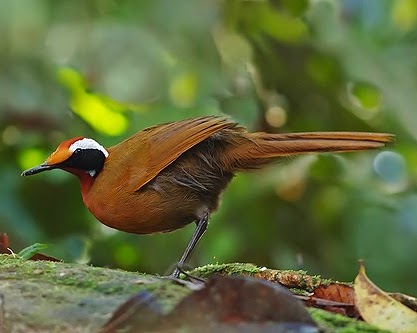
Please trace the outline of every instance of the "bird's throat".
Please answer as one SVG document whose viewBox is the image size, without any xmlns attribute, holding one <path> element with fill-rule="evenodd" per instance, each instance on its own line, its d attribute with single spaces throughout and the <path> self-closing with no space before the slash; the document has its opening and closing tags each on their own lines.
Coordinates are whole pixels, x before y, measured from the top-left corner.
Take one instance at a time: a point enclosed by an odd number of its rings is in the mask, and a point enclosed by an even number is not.
<svg viewBox="0 0 417 333">
<path fill-rule="evenodd" d="M 93 177 L 88 173 L 83 170 L 72 168 L 64 168 L 62 169 L 74 175 L 79 179 L 81 187 L 81 191 L 83 198 L 84 201 L 94 182 L 95 178 Z"/>
</svg>

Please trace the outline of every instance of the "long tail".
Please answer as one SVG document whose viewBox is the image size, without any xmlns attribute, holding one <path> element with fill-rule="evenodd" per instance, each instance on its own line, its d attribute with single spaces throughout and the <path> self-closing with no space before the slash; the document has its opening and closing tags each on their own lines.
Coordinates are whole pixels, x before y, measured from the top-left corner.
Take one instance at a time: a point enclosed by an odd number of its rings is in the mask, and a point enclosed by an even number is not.
<svg viewBox="0 0 417 333">
<path fill-rule="evenodd" d="M 353 132 L 306 132 L 304 133 L 274 134 L 262 133 L 247 133 L 245 138 L 250 139 L 239 146 L 234 148 L 231 155 L 234 157 L 236 170 L 242 169 L 255 168 L 267 163 L 276 158 L 301 154 L 320 152 L 349 152 L 380 148 L 389 143 L 394 141 L 395 136 L 391 134 L 383 133 Z"/>
</svg>

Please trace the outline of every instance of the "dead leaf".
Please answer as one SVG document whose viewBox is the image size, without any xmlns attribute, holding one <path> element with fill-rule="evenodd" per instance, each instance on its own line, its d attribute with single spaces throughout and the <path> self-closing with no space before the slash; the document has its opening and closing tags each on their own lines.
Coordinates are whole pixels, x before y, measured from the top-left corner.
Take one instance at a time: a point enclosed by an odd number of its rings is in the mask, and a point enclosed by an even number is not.
<svg viewBox="0 0 417 333">
<path fill-rule="evenodd" d="M 389 293 L 389 295 L 409 308 L 416 312 L 417 312 L 417 300 L 415 297 L 400 293 Z"/>
<path fill-rule="evenodd" d="M 309 332 L 314 333 L 319 331 L 314 322 L 300 301 L 295 298 L 287 289 L 278 285 L 258 279 L 248 277 L 228 276 L 214 276 L 207 281 L 202 289 L 193 292 L 182 300 L 169 314 L 163 314 L 159 305 L 155 298 L 148 294 L 144 296 L 140 294 L 136 295 L 118 309 L 110 320 L 102 329 L 101 333 L 111 333 L 120 330 L 127 332 L 149 331 L 168 332 L 243 332 Z"/>
<path fill-rule="evenodd" d="M 100 333 L 108 333 L 117 332 L 122 329 L 124 330 L 128 330 L 132 328 L 138 331 L 147 330 L 156 324 L 164 315 L 162 309 L 157 300 L 150 292 L 145 291 L 137 294 L 130 298 L 116 309 L 109 321 L 104 325 L 100 331 Z"/>
<path fill-rule="evenodd" d="M 41 260 L 52 261 L 60 262 L 61 260 L 58 259 L 41 253 L 37 253 L 33 255 L 29 258 L 29 260 L 33 260 L 37 261 Z"/>
<path fill-rule="evenodd" d="M 360 262 L 360 266 L 359 273 L 356 278 L 354 283 L 355 299 L 355 303 L 358 310 L 365 321 L 381 329 L 389 330 L 398 333 L 417 333 L 417 313 L 396 300 L 375 285 L 365 274 L 365 268 L 362 262 Z"/>
<path fill-rule="evenodd" d="M 313 297 L 341 303 L 354 305 L 354 292 L 353 287 L 343 283 L 331 283 L 328 285 L 322 285 L 316 288 L 313 292 L 312 298 Z"/>
<path fill-rule="evenodd" d="M 9 239 L 7 234 L 5 233 L 0 233 L 0 245 L 1 243 L 4 247 L 8 248 L 9 246 Z"/>
<path fill-rule="evenodd" d="M 12 252 L 9 248 L 9 239 L 7 234 L 5 233 L 0 233 L 0 253 L 3 254 L 11 254 Z"/>
<path fill-rule="evenodd" d="M 354 292 L 353 287 L 345 283 L 339 283 L 335 282 L 327 285 L 321 285 L 314 290 L 312 295 L 307 299 L 306 304 L 313 307 L 320 308 L 327 311 L 340 314 L 353 318 L 359 318 L 360 316 L 355 306 L 354 301 Z"/>
<path fill-rule="evenodd" d="M 255 278 L 232 276 L 227 277 L 223 276 L 215 276 L 206 282 L 205 288 L 194 292 L 179 303 L 175 309 L 170 315 L 173 317 L 181 317 L 186 316 L 195 321 L 203 322 L 207 320 L 207 324 L 213 320 L 219 322 L 249 322 L 253 321 L 296 322 L 314 324 L 310 316 L 306 310 L 298 300 L 287 289 L 275 284 Z M 195 310 L 197 306 L 201 310 L 197 312 Z"/>
</svg>

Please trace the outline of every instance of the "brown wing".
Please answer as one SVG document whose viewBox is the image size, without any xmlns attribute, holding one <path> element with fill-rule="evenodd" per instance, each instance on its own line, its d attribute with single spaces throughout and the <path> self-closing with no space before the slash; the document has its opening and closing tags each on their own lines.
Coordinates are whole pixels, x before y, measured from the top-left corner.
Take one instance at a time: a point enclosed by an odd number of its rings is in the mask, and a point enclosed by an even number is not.
<svg viewBox="0 0 417 333">
<path fill-rule="evenodd" d="M 119 166 L 119 172 L 114 170 L 113 177 L 120 177 L 125 180 L 124 187 L 130 190 L 138 190 L 154 178 L 165 168 L 173 162 L 182 154 L 194 146 L 223 129 L 236 127 L 237 125 L 229 119 L 211 116 L 184 120 L 151 127 L 139 132 L 133 136 L 117 145 L 109 148 L 109 157 L 107 163 L 111 161 L 116 161 Z"/>
</svg>

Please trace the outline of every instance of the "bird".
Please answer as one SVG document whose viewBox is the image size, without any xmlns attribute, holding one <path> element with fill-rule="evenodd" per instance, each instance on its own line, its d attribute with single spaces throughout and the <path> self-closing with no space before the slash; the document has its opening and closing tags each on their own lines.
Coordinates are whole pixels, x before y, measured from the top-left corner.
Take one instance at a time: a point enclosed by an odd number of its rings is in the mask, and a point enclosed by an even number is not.
<svg viewBox="0 0 417 333">
<path fill-rule="evenodd" d="M 145 234 L 174 231 L 194 222 L 196 227 L 171 277 L 178 278 L 182 267 L 205 232 L 207 228 L 210 215 L 218 209 L 222 193 L 237 172 L 254 170 L 272 162 L 289 156 L 310 153 L 339 152 L 349 152 L 380 148 L 394 140 L 394 135 L 386 133 L 352 132 L 307 132 L 276 134 L 261 132 L 250 132 L 236 122 L 227 117 L 217 116 L 205 116 L 161 124 L 144 129 L 112 147 L 106 148 L 93 139 L 80 136 L 62 142 L 44 163 L 22 172 L 22 176 L 30 176 L 47 170 L 60 169 L 75 175 L 80 181 L 82 198 L 85 205 L 100 222 L 112 228 L 130 233 Z"/>
</svg>

